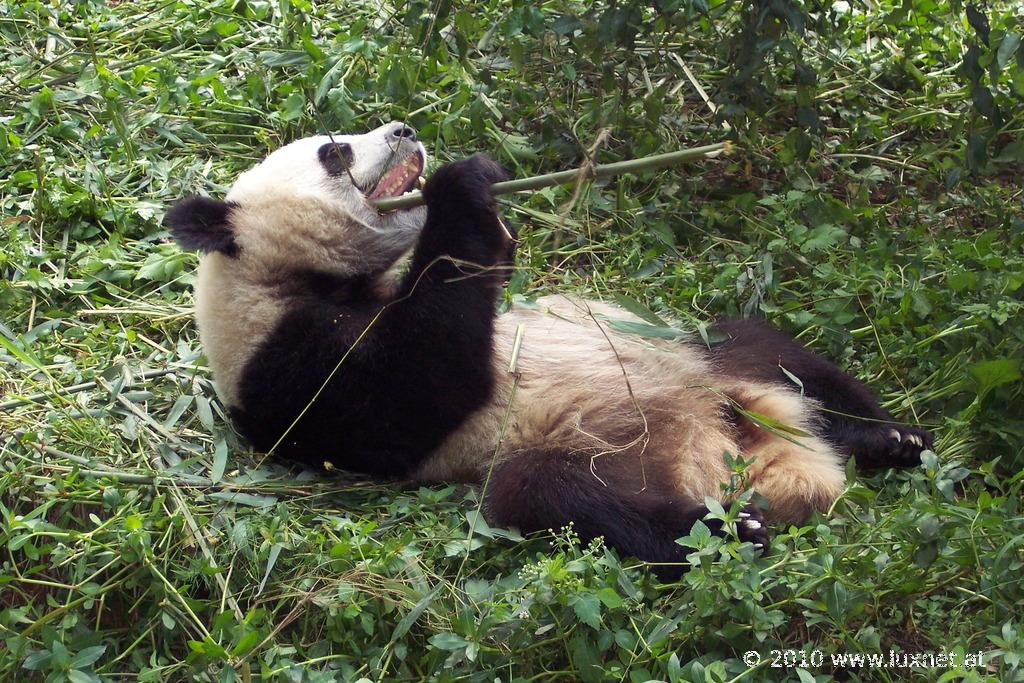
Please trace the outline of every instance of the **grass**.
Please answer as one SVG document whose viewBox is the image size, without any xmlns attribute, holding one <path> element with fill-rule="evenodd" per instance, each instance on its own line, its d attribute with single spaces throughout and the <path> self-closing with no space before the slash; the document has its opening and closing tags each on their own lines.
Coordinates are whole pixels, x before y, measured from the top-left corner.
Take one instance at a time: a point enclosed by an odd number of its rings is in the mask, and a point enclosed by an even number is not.
<svg viewBox="0 0 1024 683">
<path fill-rule="evenodd" d="M 1015 3 L 937 5 L 929 0 L 870 3 L 583 2 L 349 3 L 316 6 L 304 1 L 111 2 L 0 4 L 0 206 L 0 391 L 0 679 L 85 681 L 572 680 L 1023 680 L 1024 401 L 1022 394 L 1024 279 L 1024 53 Z M 172 245 L 159 221 L 169 202 L 188 193 L 221 193 L 237 173 L 285 141 L 324 129 L 357 132 L 391 119 L 407 120 L 442 162 L 485 150 L 521 177 L 578 167 L 587 149 L 602 163 L 732 139 L 733 154 L 673 170 L 515 196 L 505 207 L 525 238 L 508 298 L 556 290 L 588 293 L 693 329 L 717 314 L 764 315 L 870 383 L 900 418 L 929 425 L 938 436 L 934 455 L 918 470 L 854 478 L 831 514 L 799 528 L 776 528 L 768 556 L 755 560 L 736 544 L 701 538 L 697 566 L 676 585 L 660 585 L 635 560 L 574 543 L 571 529 L 531 540 L 485 524 L 475 489 L 451 486 L 422 487 L 316 476 L 265 462 L 234 436 L 213 390 L 191 318 L 195 258 Z M 956 666 L 858 667 L 831 663 L 833 653 L 956 653 Z M 980 651 L 984 663 L 965 663 L 962 654 Z"/>
</svg>

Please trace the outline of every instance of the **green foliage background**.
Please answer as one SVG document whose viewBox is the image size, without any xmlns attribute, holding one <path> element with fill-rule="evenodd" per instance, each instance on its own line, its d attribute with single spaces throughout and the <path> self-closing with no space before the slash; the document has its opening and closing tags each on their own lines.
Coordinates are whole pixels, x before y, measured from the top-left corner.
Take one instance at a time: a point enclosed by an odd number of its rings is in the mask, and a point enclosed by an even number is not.
<svg viewBox="0 0 1024 683">
<path fill-rule="evenodd" d="M 1024 54 L 1021 5 L 1015 2 L 722 0 L 310 2 L 295 0 L 40 2 L 0 1 L 0 273 L 0 676 L 5 680 L 534 680 L 1024 680 L 1022 545 L 1024 294 Z M 571 531 L 529 541 L 483 522 L 474 490 L 452 487 L 410 488 L 286 471 L 248 452 L 231 432 L 214 394 L 190 316 L 195 258 L 172 245 L 159 222 L 169 202 L 187 193 L 221 193 L 237 173 L 286 141 L 326 129 L 356 132 L 396 118 L 414 125 L 439 162 L 486 150 L 519 175 L 572 168 L 591 150 L 604 162 L 731 138 L 733 154 L 678 170 L 514 197 L 506 211 L 520 224 L 523 243 L 509 298 L 551 290 L 584 292 L 693 327 L 719 314 L 764 315 L 871 383 L 901 418 L 930 425 L 938 436 L 935 455 L 916 471 L 855 478 L 831 515 L 799 528 L 778 528 L 768 556 L 753 560 L 749 548 L 704 538 L 696 567 L 677 585 L 661 586 L 634 560 L 573 544 Z M 831 666 L 831 653 L 889 653 L 985 651 L 985 667 L 862 669 Z M 795 658 L 776 669 L 771 651 L 822 651 L 825 664 Z M 763 654 L 760 665 L 743 663 L 748 649 Z"/>
</svg>

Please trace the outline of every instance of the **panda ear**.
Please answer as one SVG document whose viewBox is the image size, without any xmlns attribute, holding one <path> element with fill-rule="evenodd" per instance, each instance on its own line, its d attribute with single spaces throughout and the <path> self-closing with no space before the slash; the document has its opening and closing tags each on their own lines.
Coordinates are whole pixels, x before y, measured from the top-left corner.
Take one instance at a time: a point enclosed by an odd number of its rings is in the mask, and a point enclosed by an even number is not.
<svg viewBox="0 0 1024 683">
<path fill-rule="evenodd" d="M 236 206 L 232 203 L 201 196 L 193 196 L 179 200 L 172 205 L 165 217 L 164 222 L 180 245 L 185 249 L 198 250 L 207 253 L 218 251 L 230 256 L 237 254 L 238 248 L 229 224 L 229 212 Z"/>
</svg>

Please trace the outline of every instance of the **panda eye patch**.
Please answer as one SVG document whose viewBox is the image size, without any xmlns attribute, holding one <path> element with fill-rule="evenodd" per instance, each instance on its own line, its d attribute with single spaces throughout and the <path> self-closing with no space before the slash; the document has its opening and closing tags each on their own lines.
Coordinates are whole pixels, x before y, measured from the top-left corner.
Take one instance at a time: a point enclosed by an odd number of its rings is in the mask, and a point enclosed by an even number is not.
<svg viewBox="0 0 1024 683">
<path fill-rule="evenodd" d="M 348 168 L 352 165 L 354 158 L 354 154 L 351 145 L 344 143 L 329 143 L 322 146 L 318 149 L 318 157 L 328 174 L 332 176 L 337 176 L 346 173 Z"/>
</svg>

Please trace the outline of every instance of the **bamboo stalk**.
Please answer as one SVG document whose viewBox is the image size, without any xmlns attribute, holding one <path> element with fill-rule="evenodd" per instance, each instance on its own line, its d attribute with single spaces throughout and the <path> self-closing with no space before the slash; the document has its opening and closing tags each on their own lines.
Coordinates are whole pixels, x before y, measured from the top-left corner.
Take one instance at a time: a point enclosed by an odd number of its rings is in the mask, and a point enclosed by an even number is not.
<svg viewBox="0 0 1024 683">
<path fill-rule="evenodd" d="M 5 411 L 27 403 L 32 403 L 53 398 L 58 394 L 66 395 L 88 390 L 97 387 L 99 383 L 95 380 L 60 388 L 52 392 L 41 392 L 19 397 L 0 403 L 0 411 Z M 146 380 L 174 373 L 176 369 L 159 369 L 157 370 L 149 370 L 139 373 L 138 380 Z M 138 381 L 132 381 L 127 386 L 135 386 Z"/>
<path fill-rule="evenodd" d="M 602 178 L 630 172 L 648 171 L 675 165 L 690 160 L 709 157 L 723 151 L 728 152 L 731 143 L 723 142 L 704 146 L 629 160 L 593 166 L 589 177 Z M 499 195 L 539 189 L 571 182 L 580 176 L 580 168 L 496 183 L 492 187 L 493 194 Z M 422 205 L 424 201 L 421 192 L 413 192 L 405 195 L 370 201 L 381 212 L 404 209 Z"/>
</svg>

